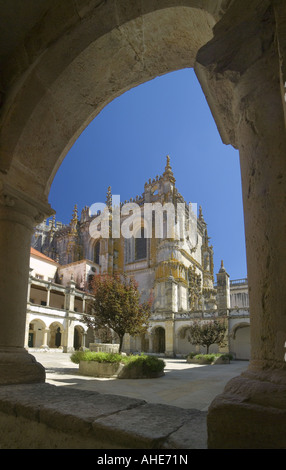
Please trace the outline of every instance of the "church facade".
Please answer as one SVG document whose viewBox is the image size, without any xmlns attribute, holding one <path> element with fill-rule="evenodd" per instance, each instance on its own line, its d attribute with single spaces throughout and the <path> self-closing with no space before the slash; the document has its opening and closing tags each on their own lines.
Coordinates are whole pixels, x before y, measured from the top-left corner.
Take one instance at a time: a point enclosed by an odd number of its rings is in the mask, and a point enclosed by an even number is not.
<svg viewBox="0 0 286 470">
<path fill-rule="evenodd" d="M 211 318 L 218 318 L 227 323 L 228 330 L 225 350 L 229 351 L 234 348 L 234 337 L 238 330 L 238 325 L 249 326 L 249 318 L 247 285 L 242 286 L 241 296 L 236 295 L 236 300 L 245 294 L 243 303 L 231 305 L 231 283 L 223 263 L 215 281 L 214 275 L 213 248 L 210 244 L 207 227 L 201 207 L 197 212 L 193 205 L 187 203 L 178 190 L 168 156 L 163 174 L 145 183 L 143 194 L 123 203 L 115 198 L 108 187 L 105 205 L 83 208 L 80 217 L 76 205 L 69 225 L 63 225 L 52 218 L 47 226 L 46 221 L 37 226 L 32 241 L 32 248 L 54 262 L 56 267 L 54 277 L 50 282 L 55 286 L 62 286 L 65 290 L 72 285 L 74 299 L 82 299 L 81 308 L 77 309 L 74 302 L 71 308 L 66 301 L 62 304 L 66 312 L 65 322 L 59 323 L 58 332 L 62 331 L 62 341 L 66 337 L 64 349 L 69 350 L 78 346 L 88 346 L 89 340 L 83 341 L 83 334 L 93 342 L 91 335 L 87 336 L 86 327 L 80 321 L 79 311 L 85 309 L 83 299 L 90 294 L 89 287 L 93 276 L 100 273 L 123 273 L 136 278 L 143 302 L 152 297 L 152 313 L 148 333 L 142 337 L 134 338 L 125 335 L 124 350 L 128 352 L 142 351 L 173 356 L 186 354 L 195 348 L 185 339 L 184 332 L 195 318 L 205 321 Z M 32 302 L 28 298 L 29 329 L 34 318 Z M 69 324 L 77 330 L 75 342 L 74 334 L 65 332 Z M 242 355 L 249 356 L 246 344 Z M 32 277 L 30 285 L 36 282 Z"/>
</svg>

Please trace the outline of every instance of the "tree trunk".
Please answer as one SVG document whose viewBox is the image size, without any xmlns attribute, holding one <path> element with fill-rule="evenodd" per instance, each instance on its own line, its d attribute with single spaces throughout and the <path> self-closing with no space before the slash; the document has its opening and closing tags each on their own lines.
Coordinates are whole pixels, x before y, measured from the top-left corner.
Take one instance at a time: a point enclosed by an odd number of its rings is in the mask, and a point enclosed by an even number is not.
<svg viewBox="0 0 286 470">
<path fill-rule="evenodd" d="M 121 353 L 122 349 L 124 335 L 120 336 L 119 337 L 119 353 Z"/>
</svg>

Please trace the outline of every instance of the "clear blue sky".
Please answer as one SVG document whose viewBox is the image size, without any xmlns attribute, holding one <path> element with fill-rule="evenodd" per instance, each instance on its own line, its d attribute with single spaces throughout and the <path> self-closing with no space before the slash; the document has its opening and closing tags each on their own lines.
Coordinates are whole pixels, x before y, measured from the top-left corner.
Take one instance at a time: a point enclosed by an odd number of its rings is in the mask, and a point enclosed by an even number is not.
<svg viewBox="0 0 286 470">
<path fill-rule="evenodd" d="M 52 185 L 49 200 L 56 213 L 56 219 L 64 223 L 69 223 L 72 215 L 74 204 L 78 205 L 79 214 L 85 205 L 89 206 L 97 202 L 105 202 L 107 187 L 111 186 L 113 194 L 119 194 L 122 201 L 143 193 L 145 181 L 163 173 L 166 161 L 166 155 L 170 155 L 171 163 L 178 190 L 186 200 L 202 206 L 204 218 L 208 226 L 208 231 L 214 250 L 215 273 L 219 271 L 221 258 L 231 279 L 247 277 L 239 157 L 238 151 L 223 144 L 200 86 L 192 69 L 186 69 L 159 77 L 125 93 L 106 106 L 103 110 L 84 131 L 68 153 L 57 174 Z"/>
</svg>

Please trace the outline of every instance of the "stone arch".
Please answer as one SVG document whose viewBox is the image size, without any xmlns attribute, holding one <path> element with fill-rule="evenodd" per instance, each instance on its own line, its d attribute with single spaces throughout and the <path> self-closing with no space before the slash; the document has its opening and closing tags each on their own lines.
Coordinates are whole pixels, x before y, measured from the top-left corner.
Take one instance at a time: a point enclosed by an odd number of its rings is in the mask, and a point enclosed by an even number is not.
<svg viewBox="0 0 286 470">
<path fill-rule="evenodd" d="M 240 323 L 236 323 L 232 328 L 229 333 L 230 338 L 235 339 L 236 339 L 237 333 L 237 331 L 241 328 L 251 327 L 249 322 L 238 322 Z"/>
<path fill-rule="evenodd" d="M 235 324 L 231 330 L 229 336 L 230 352 L 234 355 L 236 359 L 245 360 L 250 360 L 250 322 L 240 322 Z"/>
<path fill-rule="evenodd" d="M 75 350 L 79 350 L 80 348 L 84 346 L 84 336 L 85 332 L 83 327 L 80 325 L 75 325 L 74 330 L 74 342 L 73 346 Z"/>
<path fill-rule="evenodd" d="M 5 72 L 1 81 L 4 99 L 1 117 L 1 232 L 11 234 L 2 241 L 3 263 L 10 271 L 3 269 L 0 284 L 8 287 L 1 292 L 2 312 L 9 311 L 9 315 L 2 315 L 0 333 L 4 356 L 17 346 L 21 353 L 8 372 L 13 383 L 23 364 L 32 359 L 23 350 L 25 330 L 25 317 L 30 237 L 33 224 L 48 214 L 47 198 L 52 180 L 63 158 L 79 134 L 107 103 L 124 91 L 163 73 L 196 64 L 196 71 L 215 116 L 223 141 L 238 147 L 240 152 L 248 262 L 248 275 L 250 290 L 253 375 L 249 372 L 230 386 L 210 410 L 208 441 L 211 448 L 223 446 L 241 448 L 268 445 L 271 437 L 273 446 L 285 446 L 283 435 L 285 420 L 277 421 L 276 409 L 284 409 L 281 390 L 277 391 L 277 381 L 282 388 L 285 383 L 285 336 L 286 328 L 283 287 L 285 279 L 285 241 L 281 227 L 285 220 L 285 184 L 281 184 L 286 175 L 285 154 L 285 53 L 285 2 L 243 2 L 232 0 L 159 0 L 155 2 L 92 1 L 74 2 L 48 2 L 36 12 L 32 9 L 28 24 L 20 34 L 15 34 L 15 28 L 4 28 L 9 40 L 4 50 Z M 261 437 L 258 421 L 251 419 L 256 402 L 267 413 L 268 431 Z M 230 9 L 214 29 L 214 39 L 210 41 L 213 26 L 230 4 Z M 38 380 L 43 381 L 43 370 L 34 363 L 33 367 Z M 229 425 L 227 414 L 231 411 L 232 428 L 236 432 L 226 433 Z M 35 5 L 45 2 L 31 2 Z"/>
<path fill-rule="evenodd" d="M 116 4 L 109 6 L 103 3 L 94 15 L 83 21 L 74 23 L 67 35 L 63 34 L 39 56 L 37 62 L 28 68 L 22 81 L 17 84 L 17 92 L 11 95 L 2 115 L 2 161 L 9 179 L 21 181 L 21 189 L 46 202 L 53 179 L 65 155 L 82 131 L 101 110 L 108 103 L 125 91 L 162 74 L 187 67 L 193 67 L 198 50 L 212 38 L 212 29 L 218 17 L 217 10 L 222 2 L 179 1 L 170 6 L 170 2 L 161 0 L 154 11 L 152 6 L 142 9 L 142 1 L 136 0 L 137 7 L 118 12 Z M 211 3 L 216 4 L 214 9 Z"/>
<path fill-rule="evenodd" d="M 192 352 L 193 353 L 197 353 L 204 352 L 205 348 L 203 348 L 197 345 L 195 345 L 188 340 L 188 330 L 191 324 L 189 323 L 190 324 L 180 326 L 177 330 L 175 334 L 176 347 L 176 351 L 175 352 L 186 355 Z M 217 349 L 213 344 L 210 349 L 213 352 L 214 349 Z"/>
<path fill-rule="evenodd" d="M 153 328 L 152 333 L 152 344 L 153 352 L 156 353 L 161 354 L 165 353 L 166 345 L 166 335 L 165 328 L 162 326 L 157 326 Z"/>
<path fill-rule="evenodd" d="M 85 345 L 88 349 L 90 343 L 94 343 L 95 341 L 95 330 L 93 328 L 89 327 L 88 327 L 86 331 L 86 336 Z"/>
<path fill-rule="evenodd" d="M 40 347 L 45 345 L 46 340 L 45 336 L 46 330 L 46 325 L 43 320 L 36 318 L 35 318 L 30 321 L 29 325 L 28 342 L 28 347 L 31 348 L 40 348 Z"/>
<path fill-rule="evenodd" d="M 60 322 L 54 321 L 56 322 L 52 322 L 49 328 L 50 332 L 49 337 L 49 347 L 52 348 L 59 348 L 63 346 L 63 335 L 64 331 L 63 326 Z"/>
<path fill-rule="evenodd" d="M 187 332 L 189 325 L 182 325 L 176 330 L 175 335 L 175 342 L 176 348 L 175 353 L 186 354 L 190 353 L 192 350 L 192 346 L 190 342 L 188 341 L 188 337 Z"/>
</svg>

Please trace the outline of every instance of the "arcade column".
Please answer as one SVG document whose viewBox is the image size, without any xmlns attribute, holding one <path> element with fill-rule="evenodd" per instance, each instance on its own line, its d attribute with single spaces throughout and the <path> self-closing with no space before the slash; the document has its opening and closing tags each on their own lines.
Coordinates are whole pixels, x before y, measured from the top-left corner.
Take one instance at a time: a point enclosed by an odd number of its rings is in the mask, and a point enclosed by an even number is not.
<svg viewBox="0 0 286 470">
<path fill-rule="evenodd" d="M 33 356 L 24 348 L 27 304 L 27 295 L 29 275 L 29 267 L 31 238 L 34 225 L 40 222 L 47 214 L 51 215 L 51 210 L 49 205 L 42 204 L 7 184 L 0 182 L 0 254 L 1 258 L 0 283 L 0 384 L 11 384 L 45 382 L 45 371 L 43 366 L 37 362 Z"/>
</svg>

